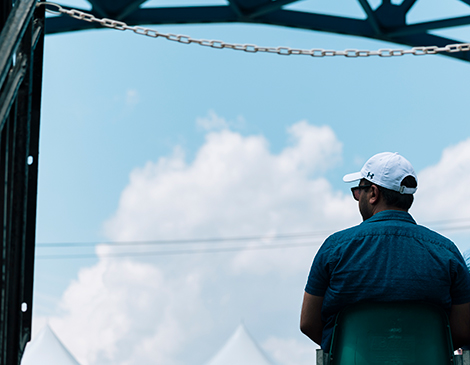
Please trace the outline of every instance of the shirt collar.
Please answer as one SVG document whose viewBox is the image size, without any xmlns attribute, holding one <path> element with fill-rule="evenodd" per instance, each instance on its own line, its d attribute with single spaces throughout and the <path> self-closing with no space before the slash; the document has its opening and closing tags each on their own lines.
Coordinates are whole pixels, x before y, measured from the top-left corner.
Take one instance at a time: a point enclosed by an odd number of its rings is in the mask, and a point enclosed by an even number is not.
<svg viewBox="0 0 470 365">
<path fill-rule="evenodd" d="M 367 223 L 371 223 L 386 220 L 396 220 L 408 222 L 414 224 L 416 224 L 416 222 L 411 215 L 407 212 L 395 210 L 386 210 L 378 213 L 377 213 L 370 218 L 363 222 L 362 223 L 362 224 Z"/>
</svg>

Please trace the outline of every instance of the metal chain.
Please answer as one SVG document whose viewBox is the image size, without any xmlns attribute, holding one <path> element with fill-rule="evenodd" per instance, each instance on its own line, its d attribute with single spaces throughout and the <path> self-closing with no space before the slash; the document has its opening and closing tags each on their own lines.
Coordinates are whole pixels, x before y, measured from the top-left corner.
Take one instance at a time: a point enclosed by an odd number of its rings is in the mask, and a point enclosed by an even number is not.
<svg viewBox="0 0 470 365">
<path fill-rule="evenodd" d="M 282 55 L 308 55 L 314 57 L 344 56 L 349 58 L 366 57 L 372 56 L 389 57 L 401 56 L 409 54 L 417 56 L 435 54 L 446 52 L 465 52 L 470 51 L 470 43 L 451 44 L 444 47 L 430 46 L 415 47 L 406 50 L 400 49 L 359 50 L 355 49 L 337 50 L 313 49 L 301 49 L 285 47 L 265 47 L 249 44 L 231 44 L 216 40 L 194 39 L 188 36 L 168 33 L 162 33 L 153 29 L 137 26 L 129 26 L 124 22 L 119 21 L 106 18 L 98 18 L 91 14 L 74 9 L 65 9 L 60 5 L 50 2 L 38 2 L 37 6 L 45 5 L 47 12 L 58 15 L 65 14 L 73 18 L 86 21 L 98 23 L 105 27 L 111 28 L 123 31 L 130 30 L 137 34 L 155 38 L 161 37 L 171 41 L 178 42 L 184 44 L 196 44 L 203 46 L 219 49 L 229 49 L 254 53 L 260 52 L 277 54 Z M 55 11 L 47 7 L 55 7 Z"/>
</svg>

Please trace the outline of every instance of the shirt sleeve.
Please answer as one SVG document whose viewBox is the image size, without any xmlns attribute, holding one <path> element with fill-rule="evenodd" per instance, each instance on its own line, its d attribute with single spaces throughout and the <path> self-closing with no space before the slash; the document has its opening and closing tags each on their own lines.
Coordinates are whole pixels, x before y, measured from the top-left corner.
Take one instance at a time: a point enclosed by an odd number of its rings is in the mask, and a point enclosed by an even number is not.
<svg viewBox="0 0 470 365">
<path fill-rule="evenodd" d="M 456 258 L 453 263 L 454 269 L 454 274 L 452 286 L 451 291 L 452 304 L 462 304 L 470 302 L 470 273 L 465 261 L 459 252 L 456 253 Z"/>
<path fill-rule="evenodd" d="M 330 264 L 330 253 L 331 247 L 329 239 L 327 239 L 320 248 L 317 253 L 312 264 L 305 289 L 305 292 L 312 295 L 319 296 L 323 297 L 328 287 L 330 279 L 330 272 L 329 268 Z"/>
</svg>

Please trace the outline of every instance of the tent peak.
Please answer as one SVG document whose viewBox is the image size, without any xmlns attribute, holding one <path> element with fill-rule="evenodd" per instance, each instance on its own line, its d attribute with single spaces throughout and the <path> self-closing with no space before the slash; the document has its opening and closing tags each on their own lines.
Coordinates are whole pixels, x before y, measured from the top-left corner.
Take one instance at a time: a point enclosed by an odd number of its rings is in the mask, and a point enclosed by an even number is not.
<svg viewBox="0 0 470 365">
<path fill-rule="evenodd" d="M 22 359 L 21 365 L 80 365 L 78 362 L 63 344 L 54 332 L 48 322 L 46 323 L 42 329 L 38 333 L 32 341 L 28 343 Z"/>
<path fill-rule="evenodd" d="M 206 364 L 209 365 L 271 365 L 273 364 L 268 358 L 264 352 L 247 330 L 243 322 L 241 322 L 238 326 L 235 331 L 218 353 Z"/>
</svg>

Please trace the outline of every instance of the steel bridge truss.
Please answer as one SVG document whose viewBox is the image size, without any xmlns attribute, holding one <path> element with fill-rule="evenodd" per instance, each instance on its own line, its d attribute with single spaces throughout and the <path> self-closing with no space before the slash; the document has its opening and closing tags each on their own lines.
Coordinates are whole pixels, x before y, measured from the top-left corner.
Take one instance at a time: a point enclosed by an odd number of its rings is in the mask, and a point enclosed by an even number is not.
<svg viewBox="0 0 470 365">
<path fill-rule="evenodd" d="M 0 315 L 0 365 L 19 365 L 26 343 L 30 340 L 31 330 L 36 211 L 39 127 L 42 73 L 44 29 L 44 7 L 36 8 L 36 0 L 0 0 L 0 170 L 0 180 L 4 183 L 0 193 L 1 250 L 0 259 L 1 270 Z"/>
<path fill-rule="evenodd" d="M 214 6 L 197 6 L 163 7 L 145 8 L 141 7 L 147 0 L 86 0 L 92 5 L 92 10 L 76 9 L 90 13 L 97 17 L 106 18 L 122 21 L 130 25 L 153 24 L 225 23 L 235 22 L 246 23 L 268 24 L 309 30 L 322 31 L 364 37 L 406 45 L 413 47 L 424 46 L 435 46 L 442 47 L 460 42 L 428 33 L 430 31 L 459 26 L 470 25 L 470 16 L 463 16 L 413 24 L 407 24 L 406 17 L 410 10 L 419 0 L 403 0 L 399 5 L 393 4 L 391 0 L 382 0 L 382 4 L 373 10 L 368 0 L 348 0 L 358 1 L 367 17 L 363 19 L 352 18 L 284 9 L 286 5 L 295 3 L 300 0 L 228 0 L 226 5 Z M 47 34 L 96 28 L 101 25 L 71 18 L 65 14 L 60 16 L 47 18 L 47 26 L 46 30 Z M 470 62 L 470 52 L 449 53 L 444 54 Z M 470 0 L 459 0 L 464 3 L 470 6 Z"/>
</svg>

